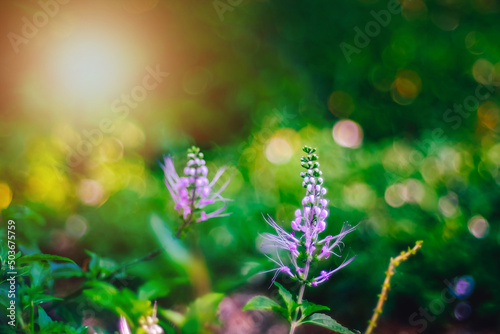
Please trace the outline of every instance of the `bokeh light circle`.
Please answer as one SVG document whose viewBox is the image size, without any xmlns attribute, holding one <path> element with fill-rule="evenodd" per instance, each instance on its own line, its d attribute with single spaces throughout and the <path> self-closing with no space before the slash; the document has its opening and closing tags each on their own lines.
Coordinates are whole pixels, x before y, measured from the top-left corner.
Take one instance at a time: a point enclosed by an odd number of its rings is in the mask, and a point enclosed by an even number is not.
<svg viewBox="0 0 500 334">
<path fill-rule="evenodd" d="M 334 91 L 330 96 L 328 100 L 328 108 L 332 114 L 340 118 L 346 118 L 353 112 L 355 107 L 353 98 L 347 93 L 342 91 Z"/>
<path fill-rule="evenodd" d="M 482 124 L 486 127 L 491 130 L 495 130 L 498 125 L 500 117 L 500 108 L 495 102 L 491 101 L 487 101 L 482 103 L 477 110 L 478 118 Z"/>
<path fill-rule="evenodd" d="M 80 181 L 77 191 L 78 196 L 82 203 L 91 206 L 97 206 L 102 203 L 104 196 L 104 190 L 102 185 L 97 181 L 89 179 L 85 179 Z"/>
<path fill-rule="evenodd" d="M 385 201 L 391 206 L 397 208 L 402 206 L 405 202 L 403 198 L 403 194 L 405 190 L 403 185 L 399 184 L 395 184 L 388 187 L 387 188 L 384 195 Z"/>
<path fill-rule="evenodd" d="M 86 219 L 84 217 L 75 214 L 68 217 L 65 223 L 65 228 L 66 234 L 72 237 L 77 238 L 81 238 L 86 232 L 88 227 L 88 223 Z"/>
<path fill-rule="evenodd" d="M 485 85 L 491 84 L 493 78 L 494 72 L 494 67 L 492 63 L 485 59 L 480 58 L 473 65 L 472 69 L 472 73 L 475 80 L 479 83 Z"/>
<path fill-rule="evenodd" d="M 470 315 L 472 312 L 471 306 L 467 303 L 465 302 L 461 302 L 457 304 L 454 310 L 454 314 L 457 320 L 461 321 L 467 319 Z"/>
<path fill-rule="evenodd" d="M 348 120 L 340 120 L 334 125 L 333 130 L 333 138 L 337 144 L 343 147 L 352 148 L 357 148 L 362 145 L 363 137 L 363 131 L 360 125 L 354 121 Z"/>
<path fill-rule="evenodd" d="M 12 200 L 12 192 L 9 186 L 5 183 L 0 183 L 0 210 L 3 209 L 7 208 L 10 204 Z"/>
<path fill-rule="evenodd" d="M 482 33 L 475 31 L 471 31 L 473 32 L 468 33 L 466 37 L 465 38 L 465 45 L 468 50 L 471 54 L 479 55 L 483 53 L 484 53 L 485 49 L 486 49 L 487 41 L 483 34 L 480 34 Z"/>
<path fill-rule="evenodd" d="M 489 233 L 489 223 L 482 216 L 478 215 L 476 215 L 469 219 L 468 224 L 468 228 L 470 233 L 475 237 L 479 239 L 485 238 Z"/>
<path fill-rule="evenodd" d="M 472 276 L 466 275 L 465 276 L 461 276 L 454 279 L 452 286 L 450 286 L 450 292 L 456 297 L 460 299 L 465 299 L 470 296 L 474 289 L 475 283 L 475 281 Z"/>
<path fill-rule="evenodd" d="M 293 149 L 290 143 L 286 139 L 278 137 L 272 137 L 266 147 L 265 152 L 266 157 L 271 163 L 276 164 L 284 164 L 290 161 L 293 154 Z"/>
<path fill-rule="evenodd" d="M 401 105 L 407 105 L 412 103 L 419 94 L 421 90 L 422 86 L 420 77 L 416 71 L 410 70 L 401 70 L 397 75 L 391 87 L 391 95 L 393 100 L 397 103 Z"/>
</svg>

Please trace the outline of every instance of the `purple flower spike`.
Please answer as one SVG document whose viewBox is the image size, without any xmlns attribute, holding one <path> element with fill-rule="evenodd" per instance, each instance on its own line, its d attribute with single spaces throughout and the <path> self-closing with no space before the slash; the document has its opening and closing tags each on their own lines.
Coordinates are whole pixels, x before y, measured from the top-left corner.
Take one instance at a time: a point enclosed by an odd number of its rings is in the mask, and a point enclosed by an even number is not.
<svg viewBox="0 0 500 334">
<path fill-rule="evenodd" d="M 305 146 L 306 157 L 301 157 L 301 166 L 307 170 L 300 175 L 303 179 L 302 185 L 306 189 L 306 193 L 302 200 L 302 209 L 295 210 L 295 217 L 291 222 L 291 226 L 294 232 L 288 233 L 269 216 L 266 220 L 269 225 L 274 228 L 276 234 L 263 233 L 264 241 L 263 250 L 274 248 L 278 253 L 278 249 L 284 250 L 288 255 L 292 266 L 285 266 L 278 255 L 279 262 L 272 259 L 279 267 L 269 271 L 276 271 L 272 281 L 274 281 L 279 273 L 283 272 L 297 279 L 302 285 L 316 286 L 328 280 L 335 272 L 348 265 L 355 257 L 346 260 L 335 269 L 327 271 L 323 270 L 318 276 L 308 279 L 311 264 L 317 261 L 329 259 L 331 253 L 340 258 L 344 244 L 341 240 L 356 228 L 345 223 L 339 234 L 334 236 L 330 235 L 320 239 L 320 234 L 326 230 L 327 226 L 326 220 L 329 214 L 328 205 L 328 200 L 323 197 L 328 192 L 323 185 L 324 181 L 314 149 Z M 298 263 L 305 264 L 305 267 L 299 267 Z"/>
<path fill-rule="evenodd" d="M 165 175 L 165 184 L 171 195 L 175 203 L 174 207 L 183 218 L 184 222 L 180 229 L 186 227 L 192 222 L 199 222 L 218 217 L 227 216 L 231 213 L 224 213 L 227 207 L 227 200 L 221 196 L 222 191 L 228 186 L 230 179 L 217 190 L 215 190 L 216 183 L 225 171 L 224 167 L 218 170 L 211 182 L 207 179 L 208 170 L 203 159 L 203 153 L 201 153 L 199 148 L 193 146 L 188 152 L 188 160 L 187 165 L 184 169 L 184 176 L 179 177 L 175 169 L 172 157 L 168 156 L 164 157 L 164 164 L 161 165 Z M 222 206 L 208 213 L 204 210 L 206 206 L 217 202 L 221 202 Z"/>
</svg>

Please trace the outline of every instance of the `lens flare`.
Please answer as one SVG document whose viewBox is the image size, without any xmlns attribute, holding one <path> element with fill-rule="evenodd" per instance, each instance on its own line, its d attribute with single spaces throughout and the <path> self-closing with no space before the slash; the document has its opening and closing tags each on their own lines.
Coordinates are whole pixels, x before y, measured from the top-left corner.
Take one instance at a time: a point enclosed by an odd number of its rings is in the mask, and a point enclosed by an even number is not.
<svg viewBox="0 0 500 334">
<path fill-rule="evenodd" d="M 125 89 L 124 85 L 131 77 L 133 68 L 129 52 L 119 38 L 109 35 L 92 31 L 84 33 L 75 33 L 55 47 L 51 57 L 48 61 L 50 76 L 53 80 L 54 89 L 64 92 L 64 97 L 83 101 L 92 101 L 96 99 L 110 98 Z"/>
</svg>

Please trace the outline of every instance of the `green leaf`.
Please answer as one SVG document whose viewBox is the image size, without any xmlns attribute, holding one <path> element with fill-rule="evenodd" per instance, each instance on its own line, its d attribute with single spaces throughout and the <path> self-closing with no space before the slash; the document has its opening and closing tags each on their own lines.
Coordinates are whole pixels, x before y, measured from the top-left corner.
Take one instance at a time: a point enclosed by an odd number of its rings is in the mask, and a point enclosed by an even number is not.
<svg viewBox="0 0 500 334">
<path fill-rule="evenodd" d="M 135 293 L 126 288 L 118 289 L 114 286 L 112 284 L 100 281 L 93 281 L 85 283 L 85 289 L 82 293 L 86 296 L 95 304 L 102 308 L 112 311 L 117 314 L 126 315 L 132 318 L 138 318 L 151 310 L 151 302 L 137 299 Z"/>
<path fill-rule="evenodd" d="M 220 293 L 209 293 L 197 299 L 192 303 L 190 305 L 186 314 L 185 323 L 181 326 L 182 333 L 189 334 L 197 334 L 203 332 L 203 327 L 209 324 L 215 324 L 217 320 L 218 305 L 223 299 L 224 295 Z"/>
<path fill-rule="evenodd" d="M 53 321 L 49 323 L 46 326 L 40 330 L 39 334 L 83 334 L 87 333 L 87 327 L 84 327 L 74 328 L 64 323 L 60 322 Z"/>
<path fill-rule="evenodd" d="M 38 323 L 41 329 L 43 330 L 52 320 L 47 314 L 42 307 L 39 306 L 38 309 Z"/>
<path fill-rule="evenodd" d="M 162 247 L 165 251 L 170 260 L 182 268 L 188 269 L 192 265 L 193 261 L 193 257 L 186 248 L 174 235 L 169 228 L 158 215 L 152 214 L 150 218 L 150 224 Z"/>
<path fill-rule="evenodd" d="M 190 306 L 187 315 L 194 315 L 198 318 L 202 320 L 203 323 L 213 321 L 217 318 L 218 306 L 224 297 L 224 294 L 220 293 L 210 293 L 196 299 Z"/>
<path fill-rule="evenodd" d="M 46 262 L 41 261 L 43 262 L 36 262 L 29 266 L 31 270 L 30 269 L 31 283 L 31 287 L 35 288 L 36 287 L 41 287 L 45 286 L 47 282 L 51 279 L 50 274 L 51 276 L 50 268 L 49 264 Z"/>
<path fill-rule="evenodd" d="M 74 261 L 68 258 L 60 256 L 47 254 L 34 254 L 30 255 L 26 255 L 19 258 L 17 262 L 18 265 L 34 262 L 51 261 L 63 261 L 70 262 L 76 264 Z"/>
<path fill-rule="evenodd" d="M 86 274 L 85 273 L 79 266 L 72 263 L 58 263 L 51 266 L 52 270 L 52 276 L 54 279 L 58 279 L 62 278 L 64 279 L 74 277 L 82 277 Z"/>
<path fill-rule="evenodd" d="M 308 324 L 306 323 L 317 325 L 331 330 L 341 334 L 356 334 L 356 333 L 344 327 L 337 322 L 329 316 L 321 313 L 317 313 L 312 315 L 308 318 L 300 322 L 300 324 Z"/>
<path fill-rule="evenodd" d="M 303 300 L 301 307 L 302 319 L 316 312 L 323 310 L 330 310 L 330 308 L 326 306 L 315 304 L 306 300 Z"/>
<path fill-rule="evenodd" d="M 164 280 L 151 280 L 142 285 L 138 290 L 138 298 L 142 300 L 153 300 L 167 296 L 169 294 L 170 290 L 169 286 L 165 282 Z"/>
<path fill-rule="evenodd" d="M 117 290 L 113 285 L 105 282 L 95 281 L 91 281 L 93 282 L 88 282 L 84 285 L 87 287 L 82 293 L 87 296 L 91 301 L 100 306 L 104 307 L 108 309 L 113 309 L 115 306 L 114 298 L 119 294 L 118 288 Z"/>
<path fill-rule="evenodd" d="M 10 298 L 8 298 L 10 286 L 11 285 L 7 283 L 5 284 L 0 284 L 0 307 L 1 305 L 3 310 L 4 309 L 10 306 Z"/>
<path fill-rule="evenodd" d="M 4 216 L 15 221 L 20 221 L 26 223 L 33 222 L 39 225 L 45 225 L 45 219 L 39 214 L 28 207 L 24 206 L 11 206 L 3 210 L 2 213 Z"/>
<path fill-rule="evenodd" d="M 178 312 L 170 310 L 160 310 L 159 313 L 161 313 L 166 319 L 174 324 L 179 327 L 184 323 L 185 323 L 185 316 L 182 314 Z"/>
<path fill-rule="evenodd" d="M 36 305 L 44 303 L 51 301 L 59 301 L 63 300 L 63 299 L 49 295 L 43 294 L 39 294 L 41 295 L 36 295 L 32 300 L 32 302 Z"/>
<path fill-rule="evenodd" d="M 293 312 L 298 306 L 293 297 L 293 295 L 280 284 L 276 282 L 274 282 L 274 286 L 275 284 L 279 289 L 279 293 L 283 299 L 287 307 L 288 312 L 288 316 L 286 318 L 291 321 L 291 316 Z"/>
<path fill-rule="evenodd" d="M 275 309 L 273 308 L 281 308 L 281 306 L 270 298 L 263 296 L 255 296 L 247 302 L 247 304 L 243 307 L 243 311 L 250 310 L 255 310 L 270 311 Z"/>
<path fill-rule="evenodd" d="M 92 278 L 104 278 L 116 270 L 118 267 L 117 263 L 113 260 L 101 257 L 95 253 L 90 251 L 86 250 L 84 251 L 90 256 L 89 267 L 89 271 Z"/>
</svg>

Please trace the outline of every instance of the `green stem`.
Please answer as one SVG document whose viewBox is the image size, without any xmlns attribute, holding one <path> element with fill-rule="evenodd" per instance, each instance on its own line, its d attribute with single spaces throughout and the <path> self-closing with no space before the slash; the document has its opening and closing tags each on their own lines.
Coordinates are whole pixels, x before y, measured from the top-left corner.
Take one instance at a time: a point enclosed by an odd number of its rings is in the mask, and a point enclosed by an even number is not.
<svg viewBox="0 0 500 334">
<path fill-rule="evenodd" d="M 192 213 L 191 213 L 178 230 L 175 236 L 176 236 L 177 239 L 179 239 L 182 232 L 191 222 L 192 220 Z"/>
<path fill-rule="evenodd" d="M 30 327 L 31 333 L 35 334 L 34 323 L 34 312 L 35 314 L 34 308 L 34 304 L 32 300 L 31 302 L 31 312 L 30 323 Z"/>
<path fill-rule="evenodd" d="M 195 175 L 194 180 L 194 184 L 192 192 L 192 197 L 191 201 L 190 206 L 191 211 L 189 215 L 178 230 L 175 237 L 179 239 L 183 229 L 187 227 L 192 221 L 194 210 L 194 205 L 196 193 L 196 182 L 197 178 Z"/>
<path fill-rule="evenodd" d="M 16 312 L 17 316 L 17 319 L 19 319 L 19 322 L 21 326 L 21 328 L 25 333 L 30 334 L 30 332 L 25 323 L 23 319 L 22 314 L 22 313 L 18 311 Z"/>
<path fill-rule="evenodd" d="M 311 261 L 311 258 L 308 258 L 304 269 L 304 279 L 303 277 L 301 288 L 300 288 L 297 301 L 298 305 L 302 304 L 307 279 Z M 295 329 L 299 326 L 300 322 L 296 320 L 298 319 L 299 313 L 298 309 L 297 309 L 294 316 L 294 320 L 292 321 L 289 334 L 294 334 Z"/>
</svg>

